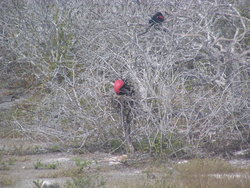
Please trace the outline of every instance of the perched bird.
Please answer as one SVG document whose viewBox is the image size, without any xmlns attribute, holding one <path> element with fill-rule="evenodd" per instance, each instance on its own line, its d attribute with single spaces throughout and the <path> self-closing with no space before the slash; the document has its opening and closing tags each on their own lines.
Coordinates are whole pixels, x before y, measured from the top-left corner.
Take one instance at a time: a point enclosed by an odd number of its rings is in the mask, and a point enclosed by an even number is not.
<svg viewBox="0 0 250 188">
<path fill-rule="evenodd" d="M 162 13 L 160 12 L 158 12 L 154 15 L 153 15 L 149 21 L 149 24 L 153 25 L 157 23 L 162 23 L 164 21 L 164 17 Z"/>
<path fill-rule="evenodd" d="M 117 95 L 132 95 L 133 92 L 128 84 L 125 83 L 124 80 L 116 80 L 114 84 L 114 89 Z"/>
<path fill-rule="evenodd" d="M 144 35 L 145 34 L 149 31 L 152 26 L 154 26 L 155 29 L 159 30 L 159 27 L 158 26 L 162 25 L 162 23 L 164 20 L 165 19 L 162 13 L 160 12 L 158 12 L 152 16 L 149 21 L 149 25 L 150 24 L 147 28 L 145 32 L 139 34 L 138 36 Z"/>
</svg>

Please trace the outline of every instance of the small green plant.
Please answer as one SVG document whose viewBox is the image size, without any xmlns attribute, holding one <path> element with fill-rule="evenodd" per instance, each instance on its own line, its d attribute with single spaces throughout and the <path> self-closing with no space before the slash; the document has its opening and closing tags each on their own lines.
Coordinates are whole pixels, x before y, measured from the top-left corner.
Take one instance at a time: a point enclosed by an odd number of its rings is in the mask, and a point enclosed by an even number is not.
<svg viewBox="0 0 250 188">
<path fill-rule="evenodd" d="M 5 161 L 1 161 L 3 162 L 0 162 L 0 170 L 10 170 L 10 168 L 6 162 Z"/>
<path fill-rule="evenodd" d="M 78 173 L 82 173 L 85 168 L 89 166 L 92 162 L 88 160 L 84 160 L 79 158 L 75 158 L 77 159 L 74 159 L 75 163 L 76 164 Z"/>
<path fill-rule="evenodd" d="M 50 173 L 47 173 L 40 176 L 40 178 L 49 178 L 66 177 L 79 177 L 85 173 L 87 168 L 92 162 L 88 160 L 84 160 L 80 158 L 76 158 L 74 159 L 75 163 L 75 166 L 73 166 L 70 168 L 66 170 L 65 169 L 61 169 L 61 170 Z M 44 166 L 38 162 L 34 165 L 36 165 L 40 168 Z"/>
<path fill-rule="evenodd" d="M 7 160 L 9 166 L 10 165 L 14 165 L 16 163 L 17 159 L 15 158 L 10 158 Z"/>
<path fill-rule="evenodd" d="M 56 145 L 55 145 L 53 146 L 52 146 L 49 148 L 48 149 L 49 152 L 60 152 L 61 150 L 60 146 Z"/>
<path fill-rule="evenodd" d="M 116 139 L 112 139 L 109 144 L 110 144 L 111 151 L 121 152 L 121 151 L 125 149 L 121 140 Z"/>
<path fill-rule="evenodd" d="M 41 180 L 34 180 L 33 183 L 35 184 L 36 188 L 42 188 L 43 181 Z"/>
<path fill-rule="evenodd" d="M 66 188 L 104 188 L 106 184 L 106 182 L 103 178 L 98 175 L 87 175 L 87 176 L 72 178 L 72 181 L 67 181 L 65 187 Z"/>
<path fill-rule="evenodd" d="M 59 166 L 59 162 L 54 163 L 50 163 L 46 164 L 47 163 L 42 163 L 41 161 L 37 161 L 34 165 L 34 168 L 37 169 L 55 169 Z"/>
<path fill-rule="evenodd" d="M 14 165 L 16 161 L 16 159 L 14 158 L 9 158 L 5 160 L 3 160 L 3 159 L 0 155 L 0 170 L 10 170 L 10 165 Z"/>
</svg>

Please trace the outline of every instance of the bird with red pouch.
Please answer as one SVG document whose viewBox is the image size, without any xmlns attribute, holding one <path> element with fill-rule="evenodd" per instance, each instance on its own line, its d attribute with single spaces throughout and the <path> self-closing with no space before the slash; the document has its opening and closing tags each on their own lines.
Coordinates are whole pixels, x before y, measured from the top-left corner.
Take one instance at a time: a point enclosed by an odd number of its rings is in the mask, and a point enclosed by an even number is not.
<svg viewBox="0 0 250 188">
<path fill-rule="evenodd" d="M 117 95 L 132 95 L 133 93 L 133 92 L 129 85 L 124 82 L 126 81 L 119 79 L 121 80 L 116 80 L 114 84 L 114 89 Z"/>
<path fill-rule="evenodd" d="M 158 12 L 154 15 L 153 15 L 149 21 L 149 24 L 153 25 L 158 23 L 162 23 L 164 21 L 164 17 L 162 13 L 160 12 Z"/>
<path fill-rule="evenodd" d="M 140 36 L 146 34 L 150 29 L 153 25 L 156 30 L 157 30 L 161 29 L 158 27 L 161 26 L 164 21 L 165 18 L 161 12 L 158 12 L 156 13 L 150 18 L 149 23 L 150 24 L 146 30 L 146 31 L 139 34 L 137 35 Z M 164 29 L 163 31 L 165 31 Z"/>
</svg>

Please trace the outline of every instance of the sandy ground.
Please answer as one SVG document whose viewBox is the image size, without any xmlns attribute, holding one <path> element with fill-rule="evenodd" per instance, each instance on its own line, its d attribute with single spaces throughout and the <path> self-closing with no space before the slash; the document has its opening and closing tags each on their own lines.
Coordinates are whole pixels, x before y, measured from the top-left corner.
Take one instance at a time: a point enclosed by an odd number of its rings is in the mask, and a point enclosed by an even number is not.
<svg viewBox="0 0 250 188">
<path fill-rule="evenodd" d="M 90 163 L 86 168 L 84 172 L 90 174 L 90 173 L 97 174 L 106 181 L 106 187 L 113 188 L 126 187 L 126 183 L 131 182 L 141 183 L 158 181 L 163 175 L 157 169 L 153 172 L 148 173 L 148 168 L 152 167 L 147 162 L 151 162 L 154 160 L 148 155 L 129 156 L 120 154 L 118 155 L 98 152 L 94 153 L 76 154 L 69 152 L 48 152 L 48 144 L 31 140 L 25 137 L 15 138 L 11 138 L 11 130 L 8 135 L 4 134 L 4 138 L 0 138 L 0 188 L 37 188 L 33 181 L 54 183 L 58 184 L 60 188 L 63 188 L 67 181 L 72 181 L 72 177 L 68 177 L 62 174 L 62 172 L 66 172 L 71 169 L 76 168 L 76 159 L 80 159 L 82 161 L 87 161 Z M 250 159 L 236 159 L 228 161 L 234 166 L 245 168 L 250 166 Z M 243 175 L 236 173 L 234 174 L 212 174 L 210 175 L 216 178 L 238 178 Z M 35 165 L 39 162 L 43 164 L 57 164 L 56 169 L 49 169 L 43 168 L 35 169 Z M 166 162 L 163 161 L 164 168 L 167 168 L 171 169 L 171 164 L 176 163 L 187 163 L 187 160 L 171 161 L 171 162 L 166 159 Z M 5 180 L 10 178 L 13 182 L 9 186 L 1 184 L 1 180 Z M 3 162 L 7 164 L 7 169 L 4 168 Z M 237 155 L 242 155 L 240 151 Z M 250 179 L 249 175 L 247 178 Z"/>
<path fill-rule="evenodd" d="M 59 174 L 75 167 L 76 167 L 76 159 L 80 159 L 82 161 L 87 161 L 91 164 L 86 168 L 86 173 L 91 173 L 98 174 L 106 180 L 107 186 L 112 188 L 118 187 L 125 182 L 137 182 L 154 181 L 162 175 L 155 173 L 150 175 L 147 171 L 147 159 L 139 163 L 135 159 L 131 158 L 127 155 L 113 155 L 105 153 L 95 152 L 97 153 L 75 154 L 68 152 L 62 152 L 46 153 L 42 148 L 45 146 L 41 143 L 30 142 L 28 139 L 21 138 L 13 139 L 7 138 L 9 139 L 0 139 L 1 160 L 6 162 L 10 161 L 10 163 L 7 170 L 0 169 L 0 177 L 7 177 L 13 179 L 13 184 L 9 186 L 4 186 L 0 185 L 1 188 L 34 188 L 36 187 L 33 181 L 41 181 L 53 183 L 57 183 L 62 188 L 66 181 L 72 180 L 71 177 L 65 177 L 61 175 L 56 176 L 52 174 Z M 250 160 L 245 159 L 240 160 L 238 159 L 229 161 L 232 165 L 245 167 L 250 166 Z M 45 164 L 57 164 L 56 169 L 35 169 L 35 165 L 39 162 Z M 29 148 L 40 148 L 36 151 L 39 154 L 32 154 L 32 149 Z M 217 174 L 211 174 L 211 176 L 221 178 L 225 175 Z M 241 174 L 233 174 L 231 178 L 237 178 Z M 189 161 L 184 160 L 182 161 L 176 161 L 176 163 L 185 163 Z"/>
<path fill-rule="evenodd" d="M 33 181 L 43 181 L 55 183 L 59 184 L 61 188 L 65 185 L 66 181 L 70 181 L 72 177 L 64 177 L 59 175 L 59 177 L 54 177 L 50 174 L 56 174 L 76 167 L 75 159 L 79 159 L 82 161 L 89 161 L 91 164 L 86 168 L 86 172 L 93 172 L 96 174 L 98 173 L 100 177 L 104 177 L 108 185 L 110 185 L 117 181 L 118 185 L 120 181 L 129 181 L 131 180 L 138 181 L 138 179 L 144 181 L 147 177 L 144 171 L 144 167 L 140 168 L 133 167 L 126 164 L 126 161 L 129 160 L 127 155 L 113 155 L 105 153 L 101 153 L 97 152 L 96 153 L 80 154 L 73 154 L 69 152 L 39 153 L 41 154 L 25 154 L 25 151 L 30 153 L 30 149 L 25 146 L 32 145 L 38 147 L 39 144 L 31 143 L 25 139 L 0 139 L 0 149 L 6 154 L 2 154 L 2 161 L 8 162 L 9 161 L 13 161 L 11 165 L 8 165 L 9 170 L 0 170 L 0 177 L 7 177 L 12 179 L 14 184 L 10 186 L 5 186 L 2 188 L 31 188 L 36 187 Z M 56 169 L 35 169 L 35 165 L 39 162 L 45 164 L 57 164 Z M 22 150 L 21 155 L 14 154 L 19 147 L 22 146 Z"/>
</svg>

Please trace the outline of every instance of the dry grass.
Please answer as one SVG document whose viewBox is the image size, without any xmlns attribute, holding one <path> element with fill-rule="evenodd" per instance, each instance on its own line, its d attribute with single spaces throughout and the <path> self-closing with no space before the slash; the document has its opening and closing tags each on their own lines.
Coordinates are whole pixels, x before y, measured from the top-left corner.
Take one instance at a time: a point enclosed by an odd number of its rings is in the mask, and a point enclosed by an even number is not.
<svg viewBox="0 0 250 188">
<path fill-rule="evenodd" d="M 243 169 L 239 167 L 234 167 L 228 162 L 224 160 L 218 159 L 195 159 L 183 164 L 178 164 L 176 167 L 178 174 L 174 182 L 174 183 L 186 185 L 182 187 L 192 188 L 201 187 L 214 188 L 219 187 L 217 188 L 225 187 L 230 188 L 237 187 L 249 187 L 250 183 L 250 173 L 249 169 Z"/>
<path fill-rule="evenodd" d="M 0 136 L 0 138 L 24 138 L 25 135 L 20 131 L 10 126 L 6 127 L 1 127 Z M 7 118 L 7 113 L 3 112 L 0 112 L 0 119 L 4 119 L 7 120 L 5 119 L 9 118 L 10 121 L 10 117 L 8 117 Z M 8 114 L 10 114 L 9 112 Z"/>
<path fill-rule="evenodd" d="M 45 173 L 40 175 L 39 178 L 53 178 L 68 177 L 74 177 L 78 175 L 79 175 L 79 169 L 76 167 L 71 167 L 73 168 L 65 169 L 61 169 L 51 172 L 48 173 L 48 172 Z"/>
<path fill-rule="evenodd" d="M 16 183 L 15 182 L 12 177 L 5 175 L 0 175 L 0 187 L 8 186 L 12 186 Z"/>
<path fill-rule="evenodd" d="M 187 162 L 177 164 L 175 167 L 178 172 L 182 174 L 194 176 L 192 175 L 201 175 L 201 174 L 205 175 L 213 173 L 232 173 L 236 171 L 241 171 L 244 169 L 234 167 L 228 162 L 224 160 L 220 159 L 194 159 Z"/>
<path fill-rule="evenodd" d="M 150 174 L 156 174 L 156 178 L 154 179 L 145 178 L 142 182 L 137 179 L 130 179 L 125 181 L 115 182 L 115 187 L 124 188 L 248 188 L 250 185 L 250 169 L 248 168 L 233 167 L 231 164 L 226 161 L 219 159 L 194 159 L 186 163 L 178 164 L 174 165 L 170 168 L 160 167 L 156 168 L 153 166 L 144 171 L 147 175 L 146 176 L 150 177 Z M 158 173 L 161 173 L 160 177 Z M 166 169 L 164 173 L 164 168 Z"/>
<path fill-rule="evenodd" d="M 70 168 L 64 168 L 52 173 L 47 173 L 40 176 L 40 178 L 50 178 L 67 177 L 76 177 L 80 175 L 85 174 L 86 171 L 88 166 L 91 164 L 91 161 L 80 159 L 82 158 L 76 158 L 75 161 L 75 166 L 74 166 Z M 89 170 L 88 173 L 90 173 Z"/>
<path fill-rule="evenodd" d="M 107 187 L 128 188 L 225 188 L 248 188 L 250 184 L 250 169 L 248 168 L 233 167 L 231 164 L 226 161 L 219 159 L 193 159 L 186 163 L 178 164 L 168 164 L 170 165 L 162 164 L 153 164 L 153 162 L 151 167 L 147 166 L 143 172 L 142 176 L 133 176 L 116 178 L 112 177 L 109 178 L 104 176 L 107 180 Z M 42 178 L 74 177 L 79 173 L 79 167 L 73 167 L 69 169 L 61 169 L 48 174 L 48 172 L 40 177 Z"/>
<path fill-rule="evenodd" d="M 125 188 L 249 188 L 250 182 L 250 180 L 246 178 L 237 178 L 239 177 L 231 178 L 223 178 L 219 179 L 215 177 L 196 177 L 190 178 L 190 177 L 182 179 L 179 177 L 174 177 L 170 178 L 163 178 L 159 180 L 151 181 L 153 180 L 146 180 L 143 182 L 139 182 L 135 180 L 133 181 L 120 182 L 114 187 Z"/>
</svg>

